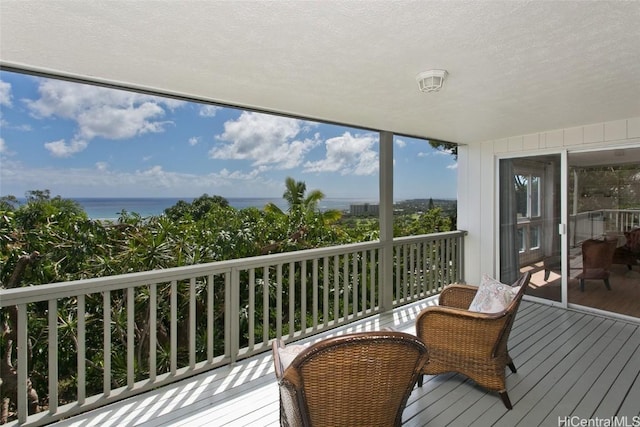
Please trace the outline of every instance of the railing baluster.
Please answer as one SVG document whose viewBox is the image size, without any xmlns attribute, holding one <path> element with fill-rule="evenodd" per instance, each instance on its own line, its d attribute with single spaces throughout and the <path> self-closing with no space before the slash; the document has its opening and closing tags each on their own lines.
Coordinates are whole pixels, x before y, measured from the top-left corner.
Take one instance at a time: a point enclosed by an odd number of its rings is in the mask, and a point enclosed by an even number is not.
<svg viewBox="0 0 640 427">
<path fill-rule="evenodd" d="M 380 255 L 380 250 L 373 249 L 369 252 L 371 253 L 370 284 L 370 295 L 371 307 L 372 311 L 380 304 L 375 299 L 377 287 L 376 284 L 377 282 L 376 277 L 383 277 L 380 275 L 376 276 L 376 268 L 381 268 Z"/>
<path fill-rule="evenodd" d="M 300 305 L 300 314 L 301 312 L 300 321 L 300 331 L 304 334 L 306 330 L 307 296 L 307 291 L 306 286 L 307 280 L 306 276 L 307 272 L 306 264 L 306 260 L 302 260 L 300 263 L 301 268 L 300 277 L 301 282 L 300 285 L 301 290 L 300 297 L 301 304 Z"/>
<path fill-rule="evenodd" d="M 330 276 L 329 265 L 329 257 L 325 256 L 323 259 L 323 320 L 322 322 L 323 326 L 327 326 L 329 322 L 329 280 Z"/>
<path fill-rule="evenodd" d="M 248 345 L 249 349 L 253 349 L 255 346 L 255 318 L 256 314 L 255 299 L 255 269 L 251 268 L 249 271 L 249 287 L 248 316 L 248 324 L 249 330 Z"/>
<path fill-rule="evenodd" d="M 214 314 L 214 275 L 210 274 L 207 278 L 207 362 L 212 364 L 214 355 L 214 339 L 215 335 Z"/>
<path fill-rule="evenodd" d="M 448 267 L 449 273 L 449 284 L 456 281 L 455 268 L 455 262 L 457 255 L 457 244 L 456 239 L 452 237 L 448 239 L 450 250 L 449 263 Z"/>
<path fill-rule="evenodd" d="M 429 244 L 430 268 L 430 286 L 431 292 L 435 292 L 438 288 L 438 272 L 437 267 L 438 269 L 437 260 L 437 242 L 431 241 Z"/>
<path fill-rule="evenodd" d="M 150 327 L 149 336 L 149 378 L 151 382 L 155 382 L 157 373 L 157 283 L 150 284 L 149 293 L 149 323 Z"/>
<path fill-rule="evenodd" d="M 415 242 L 414 245 L 414 260 L 413 262 L 414 266 L 413 271 L 414 277 L 413 281 L 414 285 L 414 299 L 420 299 L 424 297 L 424 289 L 422 271 L 422 246 L 421 242 Z"/>
<path fill-rule="evenodd" d="M 190 280 L 189 293 L 189 368 L 194 370 L 196 361 L 196 297 L 197 293 L 196 284 L 196 278 L 192 276 Z"/>
<path fill-rule="evenodd" d="M 240 298 L 239 279 L 240 273 L 238 268 L 232 268 L 231 271 L 225 274 L 225 344 L 225 356 L 229 357 L 232 364 L 237 360 L 237 355 L 239 351 L 239 334 Z M 253 334 L 253 329 L 249 332 Z"/>
<path fill-rule="evenodd" d="M 77 357 L 77 386 L 78 404 L 82 406 L 85 402 L 86 396 L 86 325 L 85 302 L 85 294 L 80 294 L 77 298 L 77 336 L 78 340 Z"/>
<path fill-rule="evenodd" d="M 394 254 L 394 279 L 395 277 L 394 290 L 395 300 L 397 301 L 401 300 L 402 296 L 401 283 L 401 274 L 402 270 L 401 265 L 402 245 L 394 246 L 393 252 Z"/>
<path fill-rule="evenodd" d="M 263 316 L 262 323 L 262 340 L 263 344 L 267 344 L 269 340 L 269 297 L 270 275 L 269 268 L 268 266 L 263 269 L 263 285 L 262 289 L 263 293 L 263 303 L 262 312 Z"/>
<path fill-rule="evenodd" d="M 288 276 L 289 304 L 288 316 L 289 320 L 289 328 L 288 335 L 291 339 L 294 336 L 296 330 L 295 325 L 295 301 L 296 297 L 295 272 L 295 262 L 290 262 L 288 266 Z"/>
<path fill-rule="evenodd" d="M 48 350 L 49 359 L 48 363 L 49 375 L 49 412 L 54 415 L 57 411 L 58 405 L 58 330 L 57 307 L 57 299 L 52 299 L 48 301 L 48 323 L 49 327 L 48 334 Z"/>
<path fill-rule="evenodd" d="M 354 315 L 354 317 L 358 317 L 359 309 L 358 305 L 359 301 L 358 294 L 359 296 L 359 282 L 358 277 L 359 277 L 357 273 L 359 272 L 358 265 L 358 253 L 356 252 L 351 253 L 352 259 L 352 269 L 351 267 L 352 275 L 352 286 L 353 290 L 352 295 L 353 307 L 352 311 Z"/>
<path fill-rule="evenodd" d="M 367 251 L 364 249 L 361 253 L 361 258 L 360 273 L 362 277 L 361 290 L 361 307 L 363 314 L 367 312 L 369 307 L 368 308 L 367 296 L 368 298 L 367 291 L 367 269 L 368 265 L 367 256 Z"/>
<path fill-rule="evenodd" d="M 419 242 L 418 245 L 420 249 L 420 256 L 418 260 L 419 277 L 420 285 L 420 293 L 422 298 L 428 296 L 428 292 L 426 280 L 426 248 L 423 242 Z"/>
<path fill-rule="evenodd" d="M 134 307 L 135 299 L 133 286 L 132 287 L 127 288 L 127 362 L 127 386 L 130 390 L 134 385 L 134 372 L 135 350 L 135 311 Z"/>
<path fill-rule="evenodd" d="M 334 266 L 333 270 L 334 280 L 334 307 L 333 320 L 334 324 L 337 324 L 338 322 L 340 310 L 339 304 L 340 288 L 340 276 L 339 259 L 339 255 L 334 255 Z"/>
<path fill-rule="evenodd" d="M 407 254 L 408 248 L 407 244 L 403 244 L 402 247 L 400 264 L 401 268 L 400 273 L 401 293 L 400 298 L 403 303 L 406 302 L 407 294 Z"/>
<path fill-rule="evenodd" d="M 19 304 L 17 307 L 17 359 L 17 396 L 18 418 L 19 422 L 23 424 L 27 421 L 28 413 L 27 391 L 28 371 L 28 339 L 27 304 Z"/>
<path fill-rule="evenodd" d="M 416 294 L 415 269 L 415 255 L 416 248 L 414 244 L 409 244 L 409 258 L 408 262 L 409 266 L 408 271 L 408 280 L 407 285 L 408 283 L 409 291 L 407 301 L 413 300 Z"/>
<path fill-rule="evenodd" d="M 349 307 L 349 253 L 343 254 L 343 275 L 344 279 L 343 284 L 343 304 L 344 320 L 348 319 L 350 314 Z"/>
<path fill-rule="evenodd" d="M 103 305 L 104 309 L 103 320 L 103 354 L 104 360 L 103 383 L 103 393 L 105 396 L 109 396 L 111 391 L 111 296 L 110 291 L 104 291 L 103 296 Z"/>
<path fill-rule="evenodd" d="M 170 371 L 172 376 L 176 376 L 177 366 L 177 297 L 177 293 L 178 293 L 176 280 L 171 280 L 170 313 L 170 339 L 171 343 L 170 354 Z"/>
<path fill-rule="evenodd" d="M 318 290 L 319 284 L 318 282 L 319 278 L 318 263 L 318 259 L 314 258 L 312 262 L 312 293 L 312 298 L 313 302 L 312 311 L 312 328 L 314 331 L 318 329 L 318 308 L 319 304 L 318 297 L 319 299 Z"/>
</svg>

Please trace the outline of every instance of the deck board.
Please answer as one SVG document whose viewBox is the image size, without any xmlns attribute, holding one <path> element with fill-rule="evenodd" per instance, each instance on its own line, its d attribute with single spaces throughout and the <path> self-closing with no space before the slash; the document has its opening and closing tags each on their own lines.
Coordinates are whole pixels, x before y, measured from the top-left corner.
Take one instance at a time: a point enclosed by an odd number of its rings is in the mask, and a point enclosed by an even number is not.
<svg viewBox="0 0 640 427">
<path fill-rule="evenodd" d="M 629 423 L 640 411 L 640 324 L 524 301 L 519 310 L 509 342 L 510 352 L 518 369 L 514 375 L 507 369 L 507 388 L 514 407 L 510 412 L 505 408 L 497 394 L 486 391 L 461 375 L 453 374 L 426 376 L 423 387 L 414 389 L 403 415 L 404 426 L 445 426 L 456 425 L 503 426 L 558 425 L 558 417 L 578 416 L 582 418 L 627 416 Z M 275 380 L 271 355 L 265 353 L 159 389 L 56 423 L 56 427 L 125 426 L 153 427 L 222 425 L 259 427 L 279 425 L 278 389 Z M 414 334 L 414 322 L 419 311 L 434 301 L 420 301 L 380 316 L 355 322 L 338 330 L 304 340 L 312 342 L 324 337 L 359 331 L 376 330 L 387 326 Z"/>
</svg>

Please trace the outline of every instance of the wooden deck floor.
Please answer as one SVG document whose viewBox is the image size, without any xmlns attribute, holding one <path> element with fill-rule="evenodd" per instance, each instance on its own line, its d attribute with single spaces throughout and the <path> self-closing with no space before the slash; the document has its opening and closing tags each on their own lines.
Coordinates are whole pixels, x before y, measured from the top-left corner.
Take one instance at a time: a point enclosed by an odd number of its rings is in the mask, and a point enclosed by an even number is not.
<svg viewBox="0 0 640 427">
<path fill-rule="evenodd" d="M 516 374 L 508 373 L 507 386 L 514 409 L 507 411 L 497 394 L 486 392 L 459 375 L 445 375 L 425 378 L 424 386 L 413 391 L 404 414 L 404 426 L 562 426 L 579 425 L 580 420 L 611 419 L 623 426 L 640 426 L 640 325 L 599 316 L 523 301 L 509 340 L 511 354 L 518 369 Z M 238 363 L 234 366 L 221 368 L 145 394 L 59 422 L 55 426 L 279 426 L 278 393 L 270 352 Z M 420 309 L 433 302 L 423 301 L 380 316 L 353 324 L 332 334 L 378 329 L 387 326 L 413 333 L 413 321 Z"/>
</svg>

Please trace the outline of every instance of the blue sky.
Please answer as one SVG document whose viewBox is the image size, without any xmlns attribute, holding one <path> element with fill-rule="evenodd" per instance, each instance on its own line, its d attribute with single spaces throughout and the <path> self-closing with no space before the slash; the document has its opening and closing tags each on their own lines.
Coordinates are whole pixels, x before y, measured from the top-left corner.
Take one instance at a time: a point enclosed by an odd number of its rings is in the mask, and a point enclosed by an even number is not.
<svg viewBox="0 0 640 427">
<path fill-rule="evenodd" d="M 50 189 L 52 195 L 67 197 L 196 197 L 205 193 L 227 197 L 281 197 L 287 175 L 306 183 L 308 190 L 319 189 L 329 198 L 378 199 L 378 133 L 360 129 L 276 116 L 237 109 L 220 107 L 2 71 L 0 77 L 0 195 L 24 196 L 26 191 Z M 394 198 L 398 200 L 414 198 L 456 198 L 456 164 L 452 155 L 434 150 L 425 140 L 396 136 L 394 147 Z"/>
</svg>

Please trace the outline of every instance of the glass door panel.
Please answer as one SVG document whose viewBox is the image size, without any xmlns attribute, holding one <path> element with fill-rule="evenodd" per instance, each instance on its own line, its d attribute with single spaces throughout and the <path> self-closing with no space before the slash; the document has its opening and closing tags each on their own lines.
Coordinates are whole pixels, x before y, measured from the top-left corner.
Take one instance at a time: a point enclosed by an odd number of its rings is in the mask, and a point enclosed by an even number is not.
<svg viewBox="0 0 640 427">
<path fill-rule="evenodd" d="M 568 303 L 591 308 L 640 318 L 640 248 L 627 249 L 632 239 L 629 233 L 640 227 L 640 148 L 619 149 L 568 154 L 568 206 L 569 210 L 568 233 Z M 607 242 L 612 242 L 613 250 L 606 250 Z"/>
<path fill-rule="evenodd" d="M 561 301 L 562 291 L 560 238 L 558 231 L 561 218 L 561 154 L 549 155 L 500 160 L 500 279 L 506 283 L 513 282 L 521 272 L 530 271 L 532 276 L 527 294 L 541 298 L 557 301 Z"/>
</svg>

